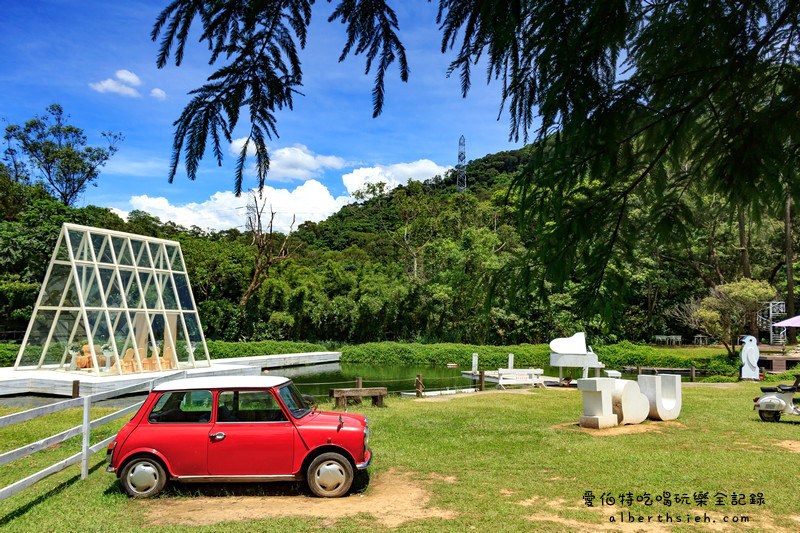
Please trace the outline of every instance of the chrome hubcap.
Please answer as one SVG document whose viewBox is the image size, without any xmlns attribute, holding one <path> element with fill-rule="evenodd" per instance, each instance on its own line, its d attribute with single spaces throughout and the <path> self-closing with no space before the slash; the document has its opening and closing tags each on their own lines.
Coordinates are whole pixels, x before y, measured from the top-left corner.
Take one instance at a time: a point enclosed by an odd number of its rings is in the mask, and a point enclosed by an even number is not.
<svg viewBox="0 0 800 533">
<path fill-rule="evenodd" d="M 318 485 L 327 491 L 333 491 L 340 487 L 345 481 L 345 473 L 343 468 L 338 462 L 332 461 L 328 461 L 318 466 L 316 473 L 316 480 Z"/>
<path fill-rule="evenodd" d="M 130 485 L 136 492 L 143 493 L 155 487 L 158 481 L 158 472 L 150 463 L 141 463 L 134 466 L 130 471 L 128 475 L 128 480 Z"/>
</svg>

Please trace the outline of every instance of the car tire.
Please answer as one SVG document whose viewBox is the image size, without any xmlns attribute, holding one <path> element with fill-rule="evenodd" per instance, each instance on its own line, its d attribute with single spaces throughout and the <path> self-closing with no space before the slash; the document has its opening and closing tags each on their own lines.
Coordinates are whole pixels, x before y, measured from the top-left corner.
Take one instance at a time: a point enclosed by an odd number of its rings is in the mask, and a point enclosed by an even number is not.
<svg viewBox="0 0 800 533">
<path fill-rule="evenodd" d="M 758 412 L 760 417 L 762 421 L 769 422 L 779 422 L 782 414 L 778 411 L 769 411 L 759 410 Z"/>
<path fill-rule="evenodd" d="M 347 458 L 337 453 L 330 452 L 321 454 L 312 461 L 307 470 L 306 475 L 307 484 L 312 493 L 319 497 L 328 498 L 341 497 L 348 492 L 353 482 L 354 476 L 353 467 Z"/>
<path fill-rule="evenodd" d="M 120 483 L 123 489 L 130 497 L 137 498 L 148 498 L 153 497 L 160 493 L 165 487 L 167 482 L 167 475 L 165 470 L 160 461 L 153 457 L 147 456 L 141 456 L 128 461 L 123 468 L 120 474 Z"/>
</svg>

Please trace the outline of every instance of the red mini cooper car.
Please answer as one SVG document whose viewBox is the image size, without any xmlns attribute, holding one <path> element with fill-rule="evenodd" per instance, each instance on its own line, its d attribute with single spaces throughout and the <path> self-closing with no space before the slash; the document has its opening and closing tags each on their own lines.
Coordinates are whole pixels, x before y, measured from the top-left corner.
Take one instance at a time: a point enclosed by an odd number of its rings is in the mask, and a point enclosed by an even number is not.
<svg viewBox="0 0 800 533">
<path fill-rule="evenodd" d="M 271 376 L 232 376 L 173 380 L 156 386 L 132 420 L 122 428 L 107 450 L 108 471 L 116 473 L 125 492 L 136 498 L 152 497 L 162 491 L 169 479 L 184 482 L 288 481 L 305 479 L 311 491 L 319 497 L 337 497 L 345 495 L 352 485 L 355 470 L 364 470 L 372 459 L 368 446 L 369 432 L 367 418 L 357 414 L 322 412 L 308 405 L 294 384 L 288 378 Z"/>
</svg>

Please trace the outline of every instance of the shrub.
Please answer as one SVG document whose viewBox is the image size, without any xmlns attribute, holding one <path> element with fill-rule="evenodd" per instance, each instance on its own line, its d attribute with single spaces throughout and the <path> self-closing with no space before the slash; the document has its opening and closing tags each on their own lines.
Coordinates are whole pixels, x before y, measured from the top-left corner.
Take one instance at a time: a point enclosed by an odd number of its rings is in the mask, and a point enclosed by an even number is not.
<svg viewBox="0 0 800 533">
<path fill-rule="evenodd" d="M 514 367 L 540 367 L 549 364 L 549 347 L 545 345 L 482 346 L 451 343 L 425 344 L 408 344 L 393 342 L 377 342 L 342 347 L 342 362 L 379 365 L 404 365 L 441 366 L 452 363 L 467 367 L 471 366 L 472 353 L 479 353 L 479 366 L 483 369 L 494 369 L 506 367 L 509 353 L 515 353 Z"/>
<path fill-rule="evenodd" d="M 13 366 L 16 360 L 20 346 L 18 344 L 6 343 L 0 343 L 0 366 L 5 367 L 9 366 Z"/>
<path fill-rule="evenodd" d="M 207 341 L 210 358 L 214 359 L 233 358 L 251 356 L 295 353 L 308 352 L 326 351 L 324 346 L 317 344 L 303 342 L 283 341 L 270 341 L 246 342 Z"/>
<path fill-rule="evenodd" d="M 515 368 L 549 366 L 549 346 L 545 344 L 532 345 L 527 344 L 504 346 L 484 346 L 449 343 L 428 344 L 387 342 L 376 342 L 342 347 L 342 362 L 381 365 L 403 365 L 442 366 L 449 363 L 470 367 L 473 353 L 479 353 L 479 368 L 484 369 L 495 369 L 507 366 L 508 353 L 515 353 Z M 641 366 L 671 368 L 685 368 L 693 366 L 722 374 L 738 374 L 738 369 L 724 353 L 714 354 L 704 351 L 693 357 L 690 352 L 671 349 L 639 345 L 624 341 L 617 344 L 601 346 L 596 349 L 599 359 L 609 368 L 621 368 L 625 366 Z"/>
</svg>

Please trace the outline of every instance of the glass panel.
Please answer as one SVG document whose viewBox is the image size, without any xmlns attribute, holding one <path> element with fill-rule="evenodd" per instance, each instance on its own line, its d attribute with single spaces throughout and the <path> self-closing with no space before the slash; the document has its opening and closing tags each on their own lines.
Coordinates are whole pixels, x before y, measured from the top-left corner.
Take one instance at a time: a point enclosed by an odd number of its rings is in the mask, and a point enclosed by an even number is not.
<svg viewBox="0 0 800 533">
<path fill-rule="evenodd" d="M 55 306 L 59 305 L 63 293 L 70 276 L 71 268 L 65 265 L 54 264 L 51 270 L 42 299 L 41 305 L 46 306 Z"/>
<path fill-rule="evenodd" d="M 113 350 L 110 341 L 111 337 L 109 325 L 104 312 L 88 312 L 87 314 L 91 328 L 92 339 L 99 366 L 101 370 L 108 370 L 112 362 Z M 88 353 L 88 345 L 83 351 Z M 88 364 L 93 365 L 92 360 Z"/>
<path fill-rule="evenodd" d="M 175 325 L 173 333 L 176 339 L 176 354 L 179 366 L 183 367 L 186 366 L 191 367 L 191 357 L 195 354 L 196 347 L 191 341 L 187 339 L 180 316 L 176 316 Z M 172 327 L 172 322 L 169 323 Z M 202 360 L 205 357 L 201 357 Z"/>
<path fill-rule="evenodd" d="M 142 242 L 138 241 L 131 241 L 134 246 L 134 253 L 136 257 L 138 266 L 146 268 L 152 268 L 152 264 L 150 260 L 146 244 Z"/>
<path fill-rule="evenodd" d="M 118 264 L 122 265 L 131 266 L 133 265 L 130 250 L 127 244 L 127 240 L 119 237 L 111 237 L 114 244 L 114 248 L 117 259 Z"/>
<path fill-rule="evenodd" d="M 105 235 L 101 235 L 94 233 L 91 234 L 91 239 L 97 261 L 102 263 L 113 264 L 113 260 L 109 242 L 109 237 Z"/>
<path fill-rule="evenodd" d="M 179 310 L 178 304 L 176 300 L 173 284 L 169 274 L 158 274 L 159 281 L 162 288 L 162 299 L 164 304 L 164 308 L 168 310 Z"/>
<path fill-rule="evenodd" d="M 55 311 L 39 311 L 33 319 L 27 345 L 25 346 L 20 363 L 21 366 L 33 366 L 38 365 L 43 348 L 55 315 Z"/>
<path fill-rule="evenodd" d="M 201 343 L 201 335 L 198 321 L 195 313 L 184 313 L 184 318 L 189 336 L 191 341 L 197 343 Z M 203 357 L 201 348 L 198 346 L 195 353 L 196 357 Z"/>
<path fill-rule="evenodd" d="M 158 269 L 166 269 L 166 264 L 165 259 L 162 253 L 163 251 L 162 246 L 158 244 L 150 242 L 152 243 L 148 243 L 154 267 Z"/>
<path fill-rule="evenodd" d="M 211 418 L 212 394 L 210 390 L 192 390 L 188 391 L 165 392 L 158 400 L 148 418 L 149 423 L 209 423 Z"/>
<path fill-rule="evenodd" d="M 75 260 L 80 260 L 85 261 L 90 259 L 87 255 L 87 249 L 85 243 L 85 232 L 70 230 L 68 232 L 71 245 Z"/>
<path fill-rule="evenodd" d="M 133 271 L 120 270 L 120 275 L 126 296 L 128 308 L 135 309 L 142 307 L 142 300 L 137 277 Z"/>
<path fill-rule="evenodd" d="M 191 295 L 189 288 L 188 279 L 186 275 L 177 273 L 173 275 L 175 282 L 175 286 L 177 290 L 180 305 L 183 310 L 194 310 Z"/>
<path fill-rule="evenodd" d="M 219 394 L 217 417 L 217 422 L 262 422 L 285 421 L 286 417 L 272 395 L 267 391 L 224 391 Z"/>
<path fill-rule="evenodd" d="M 67 246 L 66 239 L 62 237 L 60 237 L 61 240 L 59 245 L 57 254 L 56 255 L 56 259 L 66 261 L 70 260 Z"/>
<path fill-rule="evenodd" d="M 80 307 L 80 301 L 78 293 L 78 288 L 75 282 L 75 278 L 74 274 L 69 276 L 67 283 L 66 290 L 66 295 L 63 302 L 62 307 Z M 71 269 L 76 267 L 70 267 Z"/>
<path fill-rule="evenodd" d="M 203 347 L 200 327 L 196 312 L 184 313 L 183 315 L 190 341 L 189 345 L 193 350 L 195 362 L 198 366 L 208 366 L 210 365 Z"/>
<path fill-rule="evenodd" d="M 83 290 L 84 302 L 87 307 L 102 307 L 99 281 L 93 266 L 77 265 L 76 270 Z"/>
<path fill-rule="evenodd" d="M 123 301 L 122 292 L 119 285 L 115 271 L 113 269 L 101 267 L 99 268 L 101 283 L 105 296 L 107 306 L 110 308 L 119 308 L 123 307 Z"/>
<path fill-rule="evenodd" d="M 184 270 L 181 259 L 181 255 L 177 246 L 171 245 L 165 245 L 166 250 L 170 265 L 173 271 L 182 271 Z"/>
<path fill-rule="evenodd" d="M 59 364 L 66 352 L 65 363 L 69 369 L 73 370 L 85 368 L 90 368 L 88 348 L 84 355 L 83 346 L 87 344 L 87 334 L 82 315 L 76 311 L 62 311 L 55 327 L 45 362 L 51 364 Z"/>
<path fill-rule="evenodd" d="M 158 290 L 156 285 L 154 276 L 149 272 L 145 272 L 139 271 L 139 277 L 145 297 L 145 304 L 148 309 L 160 309 L 160 306 L 158 296 Z"/>
</svg>

